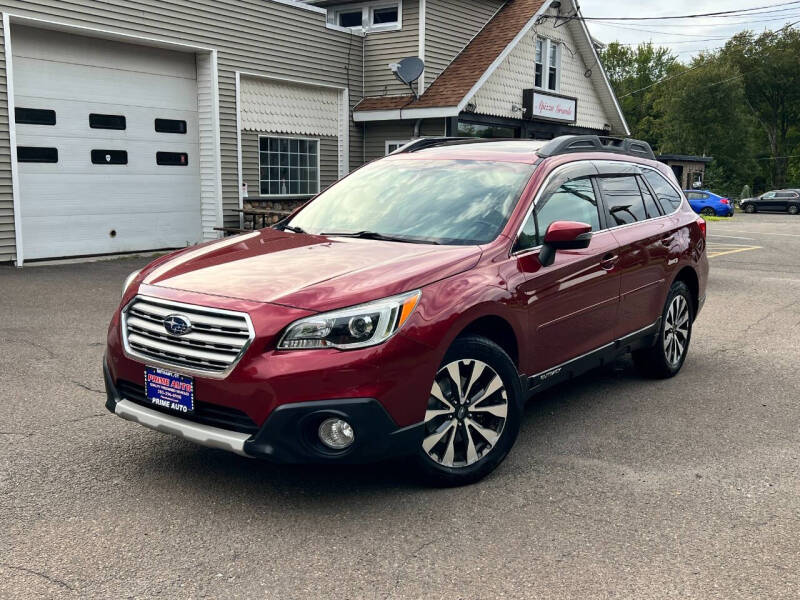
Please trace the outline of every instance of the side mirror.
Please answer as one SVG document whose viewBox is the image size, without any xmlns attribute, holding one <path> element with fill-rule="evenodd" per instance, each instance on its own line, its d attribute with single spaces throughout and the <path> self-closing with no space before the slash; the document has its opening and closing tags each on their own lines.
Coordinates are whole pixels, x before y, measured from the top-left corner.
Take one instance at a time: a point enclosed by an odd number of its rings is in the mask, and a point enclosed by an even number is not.
<svg viewBox="0 0 800 600">
<path fill-rule="evenodd" d="M 585 223 L 568 221 L 556 221 L 549 226 L 545 234 L 542 248 L 539 254 L 539 259 L 543 267 L 547 267 L 553 264 L 557 250 L 584 249 L 588 247 L 590 243 L 592 235 L 591 230 L 591 225 Z"/>
</svg>

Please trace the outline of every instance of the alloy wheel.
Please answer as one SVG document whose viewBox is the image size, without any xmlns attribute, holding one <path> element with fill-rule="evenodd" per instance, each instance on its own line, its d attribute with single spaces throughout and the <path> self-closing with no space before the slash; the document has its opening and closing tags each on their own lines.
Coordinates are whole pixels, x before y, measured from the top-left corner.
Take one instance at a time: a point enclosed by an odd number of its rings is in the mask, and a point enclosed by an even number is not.
<svg viewBox="0 0 800 600">
<path fill-rule="evenodd" d="M 490 365 L 478 360 L 456 360 L 442 367 L 434 378 L 425 418 L 425 436 L 422 443 L 423 449 L 430 458 L 442 466 L 453 468 L 462 468 L 475 464 L 493 449 L 502 435 L 508 415 L 508 393 L 498 373 Z"/>
<path fill-rule="evenodd" d="M 672 300 L 667 311 L 664 328 L 663 341 L 663 347 L 668 362 L 674 366 L 680 362 L 688 345 L 690 321 L 690 316 L 688 303 L 686 299 L 683 295 L 676 295 Z"/>
</svg>

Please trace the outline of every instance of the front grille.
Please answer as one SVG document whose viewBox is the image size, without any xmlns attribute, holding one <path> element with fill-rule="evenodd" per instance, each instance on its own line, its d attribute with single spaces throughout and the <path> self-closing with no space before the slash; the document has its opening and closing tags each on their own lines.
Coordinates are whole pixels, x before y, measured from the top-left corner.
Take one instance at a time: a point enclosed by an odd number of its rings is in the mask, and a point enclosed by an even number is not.
<svg viewBox="0 0 800 600">
<path fill-rule="evenodd" d="M 195 411 L 193 415 L 177 414 L 151 403 L 146 399 L 144 386 L 123 380 L 117 380 L 117 389 L 122 398 L 156 411 L 171 415 L 186 420 L 202 424 L 251 435 L 257 432 L 259 428 L 246 413 L 232 408 L 198 401 L 194 403 Z"/>
<path fill-rule="evenodd" d="M 138 296 L 124 309 L 122 323 L 124 339 L 129 354 L 159 366 L 171 366 L 203 375 L 223 377 L 231 371 L 253 339 L 253 331 L 249 318 L 246 314 L 173 302 L 147 297 Z M 192 328 L 188 334 L 177 336 L 168 333 L 164 325 L 165 318 L 176 313 L 191 320 Z"/>
</svg>

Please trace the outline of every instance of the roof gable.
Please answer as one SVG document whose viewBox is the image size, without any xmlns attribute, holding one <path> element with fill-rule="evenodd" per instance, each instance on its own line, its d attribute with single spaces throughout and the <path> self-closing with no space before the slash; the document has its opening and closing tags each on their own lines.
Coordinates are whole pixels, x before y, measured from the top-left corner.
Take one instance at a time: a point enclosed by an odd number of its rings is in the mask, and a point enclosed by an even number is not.
<svg viewBox="0 0 800 600">
<path fill-rule="evenodd" d="M 547 8 L 552 0 L 509 0 L 429 87 L 422 96 L 416 99 L 411 95 L 364 98 L 355 108 L 355 120 L 391 119 L 445 116 L 457 116 L 527 34 Z M 600 71 L 601 83 L 595 86 L 598 94 L 617 125 L 616 129 L 627 132 L 628 128 L 612 90 L 598 59 L 590 37 L 581 19 L 573 19 L 566 23 L 575 39 L 578 50 L 584 61 Z M 380 111 L 387 111 L 386 115 L 380 116 Z"/>
</svg>

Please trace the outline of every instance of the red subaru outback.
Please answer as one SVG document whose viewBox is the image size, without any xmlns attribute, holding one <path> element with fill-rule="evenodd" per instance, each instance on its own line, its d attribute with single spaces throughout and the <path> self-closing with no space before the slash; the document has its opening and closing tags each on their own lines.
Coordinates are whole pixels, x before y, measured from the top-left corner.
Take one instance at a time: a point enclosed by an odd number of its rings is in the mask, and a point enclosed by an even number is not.
<svg viewBox="0 0 800 600">
<path fill-rule="evenodd" d="M 689 347 L 693 323 L 704 301 L 708 268 L 704 222 L 695 216 L 668 168 L 655 161 L 650 147 L 642 141 L 570 135 L 547 142 L 422 139 L 357 171 L 329 188 L 278 226 L 175 252 L 128 277 L 120 307 L 110 324 L 105 365 L 108 409 L 125 419 L 208 446 L 283 462 L 358 462 L 411 454 L 424 474 L 441 485 L 472 483 L 493 470 L 505 458 L 516 438 L 525 401 L 536 392 L 631 352 L 636 365 L 650 377 L 671 377 L 681 369 Z"/>
</svg>

